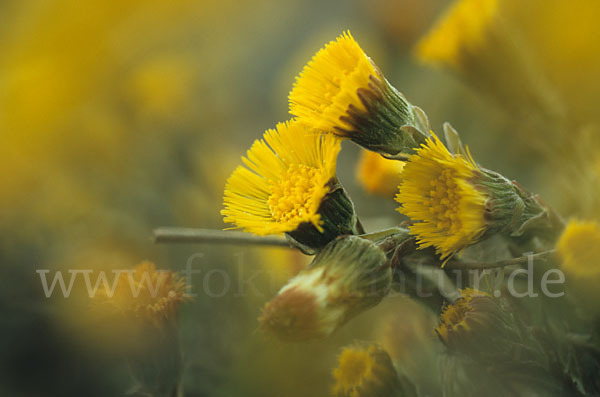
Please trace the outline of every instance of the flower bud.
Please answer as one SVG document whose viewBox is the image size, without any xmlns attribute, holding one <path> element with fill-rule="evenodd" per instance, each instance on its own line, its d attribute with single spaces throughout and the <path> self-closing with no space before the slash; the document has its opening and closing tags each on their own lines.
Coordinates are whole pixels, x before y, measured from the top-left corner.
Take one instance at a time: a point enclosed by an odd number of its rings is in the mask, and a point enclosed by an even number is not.
<svg viewBox="0 0 600 397">
<path fill-rule="evenodd" d="M 385 254 L 374 243 L 356 236 L 344 236 L 331 242 L 317 254 L 310 266 L 288 282 L 265 307 L 259 320 L 262 328 L 266 333 L 287 341 L 302 341 L 325 338 L 353 317 L 365 310 L 376 305 L 388 294 L 392 279 L 392 270 L 386 263 Z"/>
</svg>

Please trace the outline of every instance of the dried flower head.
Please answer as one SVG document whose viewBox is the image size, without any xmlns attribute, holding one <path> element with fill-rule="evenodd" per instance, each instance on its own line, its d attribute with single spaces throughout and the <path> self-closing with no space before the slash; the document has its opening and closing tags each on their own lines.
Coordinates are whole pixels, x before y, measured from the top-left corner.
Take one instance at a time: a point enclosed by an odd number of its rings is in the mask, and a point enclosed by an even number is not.
<svg viewBox="0 0 600 397">
<path fill-rule="evenodd" d="M 315 133 L 293 121 L 278 124 L 275 130 L 266 130 L 263 140 L 256 140 L 243 159 L 245 166 L 239 166 L 228 179 L 224 195 L 224 208 L 221 212 L 226 223 L 232 223 L 248 232 L 263 235 L 287 233 L 309 247 L 321 247 L 339 234 L 353 234 L 356 222 L 353 205 L 336 179 L 336 162 L 340 147 L 340 143 L 334 136 Z"/>
<path fill-rule="evenodd" d="M 289 96 L 290 113 L 298 118 L 300 122 L 315 129 L 351 139 L 356 143 L 370 150 L 393 155 L 400 153 L 410 153 L 414 147 L 423 142 L 429 131 L 424 113 L 410 104 L 406 100 L 395 88 L 390 85 L 377 67 L 363 51 L 349 32 L 345 32 L 318 52 L 300 74 Z"/>
<path fill-rule="evenodd" d="M 404 390 L 402 383 L 387 352 L 375 344 L 356 343 L 343 349 L 338 358 L 338 366 L 333 371 L 333 376 L 336 381 L 332 391 L 334 396 L 345 397 L 381 397 L 398 395 L 409 396 L 414 395 Z M 413 386 L 408 390 L 415 391 Z"/>
<path fill-rule="evenodd" d="M 393 197 L 401 180 L 401 173 L 404 167 L 405 163 L 402 161 L 387 159 L 375 152 L 366 150 L 362 150 L 356 170 L 356 177 L 361 185 L 368 193 L 380 195 L 386 197 Z"/>
<path fill-rule="evenodd" d="M 266 333 L 287 341 L 301 341 L 324 338 L 328 336 L 350 319 L 365 310 L 379 303 L 389 291 L 392 278 L 391 268 L 385 265 L 386 258 L 383 252 L 372 242 L 355 236 L 344 236 L 333 241 L 320 251 L 310 266 L 288 282 L 265 307 L 259 320 L 262 328 Z"/>
<path fill-rule="evenodd" d="M 424 62 L 436 65 L 448 65 L 452 67 L 458 67 L 465 53 L 475 52 L 485 43 L 486 29 L 490 22 L 496 15 L 498 6 L 498 0 L 457 0 L 444 14 L 430 31 L 417 45 L 416 52 L 419 59 Z"/>
</svg>

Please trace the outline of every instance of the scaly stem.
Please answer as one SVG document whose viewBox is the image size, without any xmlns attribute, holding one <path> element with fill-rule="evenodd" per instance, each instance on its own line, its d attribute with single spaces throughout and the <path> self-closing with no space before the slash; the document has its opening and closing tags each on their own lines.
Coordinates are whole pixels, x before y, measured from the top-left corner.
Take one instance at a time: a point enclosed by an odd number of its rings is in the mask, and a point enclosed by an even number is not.
<svg viewBox="0 0 600 397">
<path fill-rule="evenodd" d="M 208 243 L 229 244 L 278 246 L 291 248 L 289 242 L 282 237 L 269 236 L 269 237 L 258 236 L 243 232 L 229 231 L 225 231 L 213 229 L 170 227 L 160 227 L 153 230 L 153 239 L 155 243 Z"/>
</svg>

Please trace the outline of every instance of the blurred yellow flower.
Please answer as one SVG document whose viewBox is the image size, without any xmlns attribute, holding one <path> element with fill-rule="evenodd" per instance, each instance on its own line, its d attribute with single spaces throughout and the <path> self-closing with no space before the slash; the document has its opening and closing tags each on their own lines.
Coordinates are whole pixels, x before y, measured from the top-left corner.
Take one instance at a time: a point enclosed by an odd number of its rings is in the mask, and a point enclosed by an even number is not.
<svg viewBox="0 0 600 397">
<path fill-rule="evenodd" d="M 422 62 L 437 65 L 445 65 L 456 67 L 460 65 L 461 59 L 465 52 L 475 51 L 485 43 L 486 28 L 497 12 L 498 6 L 498 0 L 457 0 L 442 16 L 426 36 L 417 44 L 416 55 Z"/>
<path fill-rule="evenodd" d="M 145 319 L 158 324 L 163 320 L 174 318 L 180 305 L 186 298 L 184 280 L 178 274 L 171 271 L 158 270 L 153 263 L 145 261 L 137 265 L 130 273 L 120 273 L 116 283 L 116 287 L 112 295 L 105 290 L 98 290 L 101 301 L 110 305 L 119 312 L 128 316 Z"/>
<path fill-rule="evenodd" d="M 256 249 L 256 265 L 267 273 L 270 277 L 270 281 L 276 285 L 283 285 L 292 278 L 309 265 L 311 257 L 304 255 L 299 250 L 292 250 L 285 247 L 262 247 Z"/>
<path fill-rule="evenodd" d="M 600 273 L 600 225 L 594 221 L 587 221 L 571 220 L 566 227 L 558 241 L 557 246 L 557 250 L 562 260 L 562 268 L 568 274 L 578 278 L 584 278 L 592 276 L 598 276 Z"/>
<path fill-rule="evenodd" d="M 375 361 L 369 352 L 375 347 L 371 346 L 368 348 L 360 348 L 346 347 L 338 357 L 338 367 L 334 369 L 333 374 L 336 380 L 336 384 L 334 388 L 335 394 L 340 394 L 340 390 L 346 392 L 358 387 L 367 379 L 371 378 Z"/>
<path fill-rule="evenodd" d="M 368 150 L 362 150 L 356 169 L 356 177 L 361 186 L 370 194 L 375 194 L 387 197 L 393 197 L 397 191 L 397 187 L 400 183 L 401 179 L 400 175 L 404 167 L 405 163 L 401 161 L 386 159 L 379 154 Z"/>
<path fill-rule="evenodd" d="M 225 222 L 235 224 L 237 228 L 260 235 L 277 234 L 296 230 L 301 223 L 309 223 L 319 230 L 323 231 L 321 216 L 318 211 L 324 197 L 330 190 L 330 184 L 336 177 L 336 160 L 341 147 L 339 141 L 333 136 L 316 134 L 299 125 L 295 120 L 285 123 L 279 123 L 275 130 L 265 131 L 264 140 L 256 140 L 243 160 L 247 167 L 239 166 L 228 179 L 225 190 L 224 199 L 225 208 L 221 211 Z"/>
<path fill-rule="evenodd" d="M 128 86 L 129 93 L 136 105 L 141 111 L 150 115 L 167 116 L 175 116 L 178 110 L 185 107 L 186 102 L 192 94 L 195 75 L 194 65 L 191 58 L 178 54 L 160 56 L 145 62 L 134 72 Z"/>
<path fill-rule="evenodd" d="M 332 390 L 333 395 L 340 397 L 380 397 L 400 395 L 412 396 L 403 388 L 397 373 L 387 352 L 375 344 L 356 343 L 343 349 L 338 358 L 338 366 L 333 371 L 333 376 L 335 380 L 335 384 Z"/>
<path fill-rule="evenodd" d="M 415 222 L 410 228 L 411 233 L 417 236 L 421 248 L 433 246 L 443 259 L 478 241 L 486 230 L 486 221 L 484 217 L 487 197 L 476 189 L 472 182 L 479 172 L 479 168 L 471 158 L 451 154 L 437 136 L 427 139 L 427 144 L 417 150 L 417 154 L 410 157 L 404 168 L 402 181 L 396 199 L 402 206 L 397 210 L 410 218 Z"/>
</svg>

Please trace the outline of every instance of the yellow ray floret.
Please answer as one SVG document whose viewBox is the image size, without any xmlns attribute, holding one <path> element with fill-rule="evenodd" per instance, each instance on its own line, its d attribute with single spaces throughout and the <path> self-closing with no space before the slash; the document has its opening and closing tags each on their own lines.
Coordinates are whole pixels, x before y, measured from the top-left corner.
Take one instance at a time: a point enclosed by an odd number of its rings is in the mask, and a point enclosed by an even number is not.
<svg viewBox="0 0 600 397">
<path fill-rule="evenodd" d="M 416 55 L 421 61 L 432 64 L 447 65 L 455 67 L 460 65 L 461 54 L 465 51 L 475 51 L 485 43 L 486 28 L 497 13 L 498 5 L 498 0 L 458 0 L 449 8 L 425 37 L 417 44 Z"/>
<path fill-rule="evenodd" d="M 285 123 L 279 123 L 274 130 L 267 130 L 262 140 L 256 140 L 243 160 L 245 166 L 239 166 L 232 174 L 227 182 L 224 197 L 224 208 L 221 212 L 225 222 L 235 224 L 237 228 L 260 235 L 277 234 L 294 231 L 301 223 L 312 223 L 317 229 L 322 230 L 320 217 L 318 210 L 322 200 L 329 191 L 328 185 L 335 177 L 337 155 L 341 147 L 339 142 L 335 137 L 316 134 L 293 121 Z"/>
<path fill-rule="evenodd" d="M 433 246 L 443 259 L 478 241 L 486 230 L 486 223 L 484 217 L 486 201 L 486 196 L 471 183 L 479 175 L 479 169 L 471 158 L 451 154 L 434 134 L 407 162 L 402 173 L 402 180 L 396 200 L 402 205 L 398 210 L 409 217 L 415 222 L 410 228 L 411 233 L 417 236 L 417 240 L 421 248 Z"/>
<path fill-rule="evenodd" d="M 304 124 L 321 131 L 336 132 L 335 127 L 340 125 L 340 117 L 345 115 L 349 107 L 353 106 L 359 110 L 367 111 L 357 95 L 358 88 L 369 88 L 370 75 L 379 78 L 380 74 L 370 59 L 363 51 L 348 31 L 319 50 L 297 78 L 294 87 L 289 96 L 290 106 L 290 113 L 295 116 Z"/>
<path fill-rule="evenodd" d="M 564 271 L 576 277 L 582 277 L 597 276 L 600 272 L 600 225 L 593 221 L 585 221 L 571 220 L 562 234 L 557 244 L 557 249 L 562 261 Z"/>
</svg>

